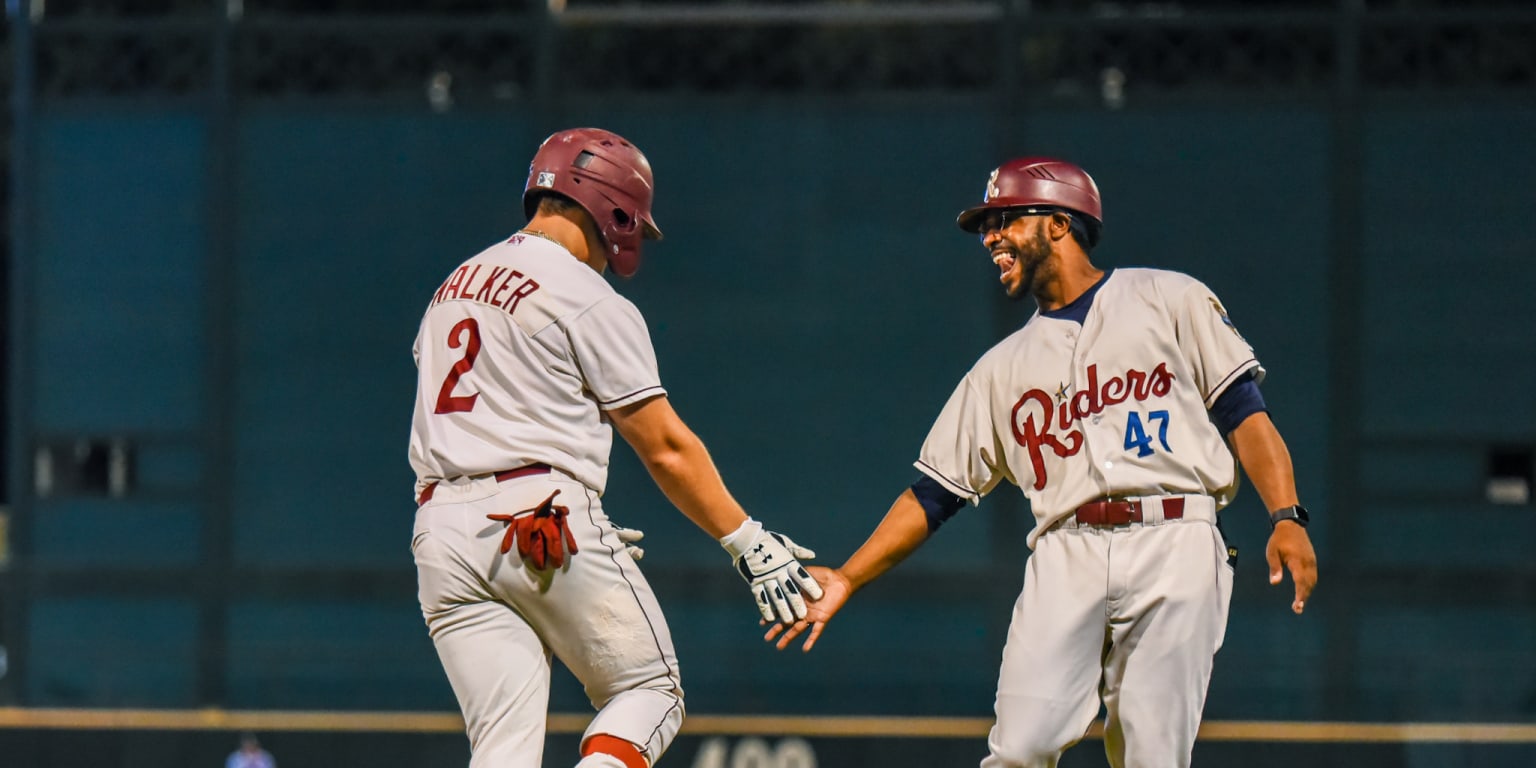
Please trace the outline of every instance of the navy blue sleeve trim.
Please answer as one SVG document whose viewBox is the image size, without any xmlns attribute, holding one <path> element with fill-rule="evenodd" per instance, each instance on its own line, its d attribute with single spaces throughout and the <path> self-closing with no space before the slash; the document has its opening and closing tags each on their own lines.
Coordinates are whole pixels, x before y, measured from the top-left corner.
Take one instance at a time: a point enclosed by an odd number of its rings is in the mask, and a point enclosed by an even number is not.
<svg viewBox="0 0 1536 768">
<path fill-rule="evenodd" d="M 1217 398 L 1210 410 L 1212 419 L 1224 437 L 1243 422 L 1247 418 L 1255 413 L 1266 411 L 1267 407 L 1251 372 L 1247 372 L 1237 381 L 1227 387 Z"/>
<path fill-rule="evenodd" d="M 942 524 L 957 513 L 966 503 L 965 499 L 954 494 L 932 478 L 925 475 L 912 484 L 911 489 L 924 510 L 930 534 L 937 530 Z"/>
</svg>

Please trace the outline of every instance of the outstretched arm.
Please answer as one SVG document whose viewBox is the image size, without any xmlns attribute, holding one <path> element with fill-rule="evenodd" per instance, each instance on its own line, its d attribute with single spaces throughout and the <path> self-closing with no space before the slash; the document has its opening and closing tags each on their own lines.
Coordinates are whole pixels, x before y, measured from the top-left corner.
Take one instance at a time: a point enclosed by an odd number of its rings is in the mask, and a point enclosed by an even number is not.
<svg viewBox="0 0 1536 768">
<path fill-rule="evenodd" d="M 930 533 L 925 510 L 909 488 L 897 498 L 885 517 L 862 546 L 838 569 L 810 567 L 811 574 L 822 584 L 825 595 L 810 604 L 807 617 L 787 627 L 781 624 L 771 627 L 764 639 L 772 643 L 777 637 L 776 647 L 782 650 L 809 628 L 802 650 L 810 651 L 831 619 L 854 592 L 871 582 L 902 561 L 926 541 Z"/>
<path fill-rule="evenodd" d="M 728 491 L 704 444 L 681 419 L 665 396 L 657 396 L 607 413 L 615 428 L 634 450 L 659 488 L 680 512 L 717 540 L 738 529 L 748 516 Z"/>
<path fill-rule="evenodd" d="M 687 517 L 721 543 L 748 584 L 764 621 L 789 622 L 803 619 L 808 612 L 801 593 L 813 599 L 823 595 L 819 585 L 798 561 L 814 558 L 814 552 L 796 544 L 786 536 L 765 530 L 759 522 L 750 519 L 726 488 L 702 441 L 683 423 L 665 396 L 659 396 L 608 412 L 608 416 L 625 440 L 631 445 L 664 495 Z"/>
<path fill-rule="evenodd" d="M 1228 434 L 1232 449 L 1269 511 L 1280 510 L 1298 503 L 1292 462 L 1287 447 L 1267 413 L 1258 411 L 1248 417 Z M 1295 589 L 1292 610 L 1300 615 L 1317 581 L 1317 566 L 1315 553 L 1305 528 L 1292 521 L 1283 521 L 1275 526 L 1267 546 L 1266 554 L 1269 566 L 1271 584 L 1279 584 L 1282 579 L 1282 567 L 1290 572 Z"/>
</svg>

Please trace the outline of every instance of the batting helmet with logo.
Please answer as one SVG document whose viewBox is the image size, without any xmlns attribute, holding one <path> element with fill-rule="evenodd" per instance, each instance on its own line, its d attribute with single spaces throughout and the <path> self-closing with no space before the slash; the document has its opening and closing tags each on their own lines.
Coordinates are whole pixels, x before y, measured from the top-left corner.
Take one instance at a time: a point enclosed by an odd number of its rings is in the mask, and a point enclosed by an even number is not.
<svg viewBox="0 0 1536 768">
<path fill-rule="evenodd" d="M 967 232 L 978 233 L 985 213 L 990 210 L 1037 206 L 1052 206 L 1066 209 L 1091 219 L 1092 238 L 1096 241 L 1098 231 L 1102 226 L 1102 209 L 1099 191 L 1094 181 L 1083 169 L 1069 162 L 1045 157 L 1026 157 L 1006 162 L 990 173 L 982 205 L 963 210 L 956 219 L 959 227 Z"/>
<path fill-rule="evenodd" d="M 591 215 L 608 250 L 608 260 L 617 274 L 628 278 L 639 268 L 641 239 L 661 240 L 663 235 L 652 218 L 653 175 L 646 157 L 629 141 L 609 131 L 593 128 L 578 128 L 557 132 L 544 141 L 532 159 L 523 197 L 525 215 L 532 217 L 539 197 L 547 193 L 555 193 L 571 199 Z"/>
</svg>

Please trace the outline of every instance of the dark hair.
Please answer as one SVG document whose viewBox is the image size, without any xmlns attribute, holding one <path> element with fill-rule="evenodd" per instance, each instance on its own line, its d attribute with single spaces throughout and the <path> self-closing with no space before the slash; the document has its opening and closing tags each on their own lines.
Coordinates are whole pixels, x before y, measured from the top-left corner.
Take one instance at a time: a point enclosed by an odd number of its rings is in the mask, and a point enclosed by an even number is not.
<svg viewBox="0 0 1536 768">
<path fill-rule="evenodd" d="M 1069 217 L 1071 234 L 1085 253 L 1090 252 L 1097 243 L 1101 233 L 1101 225 L 1095 220 L 1083 214 L 1068 210 L 1063 210 Z"/>
<path fill-rule="evenodd" d="M 555 192 L 541 192 L 536 197 L 535 213 L 540 212 L 559 215 L 576 210 L 585 210 L 582 206 L 566 196 Z"/>
</svg>

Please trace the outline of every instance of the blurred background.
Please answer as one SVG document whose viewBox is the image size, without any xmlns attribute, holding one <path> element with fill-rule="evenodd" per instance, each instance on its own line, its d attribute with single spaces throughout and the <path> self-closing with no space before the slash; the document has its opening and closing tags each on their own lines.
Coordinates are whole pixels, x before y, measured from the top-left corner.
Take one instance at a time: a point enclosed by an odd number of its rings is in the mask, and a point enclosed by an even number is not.
<svg viewBox="0 0 1536 768">
<path fill-rule="evenodd" d="M 753 514 L 840 564 L 913 479 L 916 450 L 951 389 L 977 357 L 1035 309 L 1003 299 L 987 254 L 952 223 L 1004 158 L 1036 153 L 1071 158 L 1097 177 L 1106 205 L 1100 266 L 1152 265 L 1187 271 L 1213 287 L 1269 371 L 1264 394 L 1293 454 L 1321 563 L 1321 583 L 1303 618 L 1266 581 L 1264 508 L 1250 488 L 1222 516 L 1240 560 L 1229 629 L 1211 684 L 1206 725 L 1255 723 L 1200 742 L 1196 765 L 1536 766 L 1536 302 L 1536 8 L 1527 0 L 1374 0 L 607 2 L 596 0 L 8 0 L 0 67 L 5 67 L 4 473 L 0 512 L 0 766 L 215 766 L 252 729 L 283 767 L 464 765 L 468 746 L 417 608 L 408 534 L 414 509 L 406 447 L 414 385 L 411 344 L 428 296 L 459 261 L 518 228 L 528 158 L 548 132 L 578 125 L 604 126 L 637 142 L 654 165 L 663 242 L 649 245 L 640 275 L 615 285 L 646 314 L 673 404 L 709 446 L 730 488 Z M 958 516 L 908 562 L 858 597 L 811 655 L 765 647 L 745 590 L 718 546 L 668 505 L 620 440 L 604 505 L 617 523 L 646 531 L 644 567 L 669 615 L 693 718 L 664 764 L 702 768 L 974 765 L 982 755 L 1008 612 L 1021 584 L 1030 512 L 1010 485 Z M 568 765 L 589 704 L 564 670 L 556 674 L 548 765 Z M 879 732 L 883 718 L 830 735 L 750 716 L 942 718 L 960 733 Z M 1063 765 L 1103 765 L 1090 738 Z"/>
</svg>

